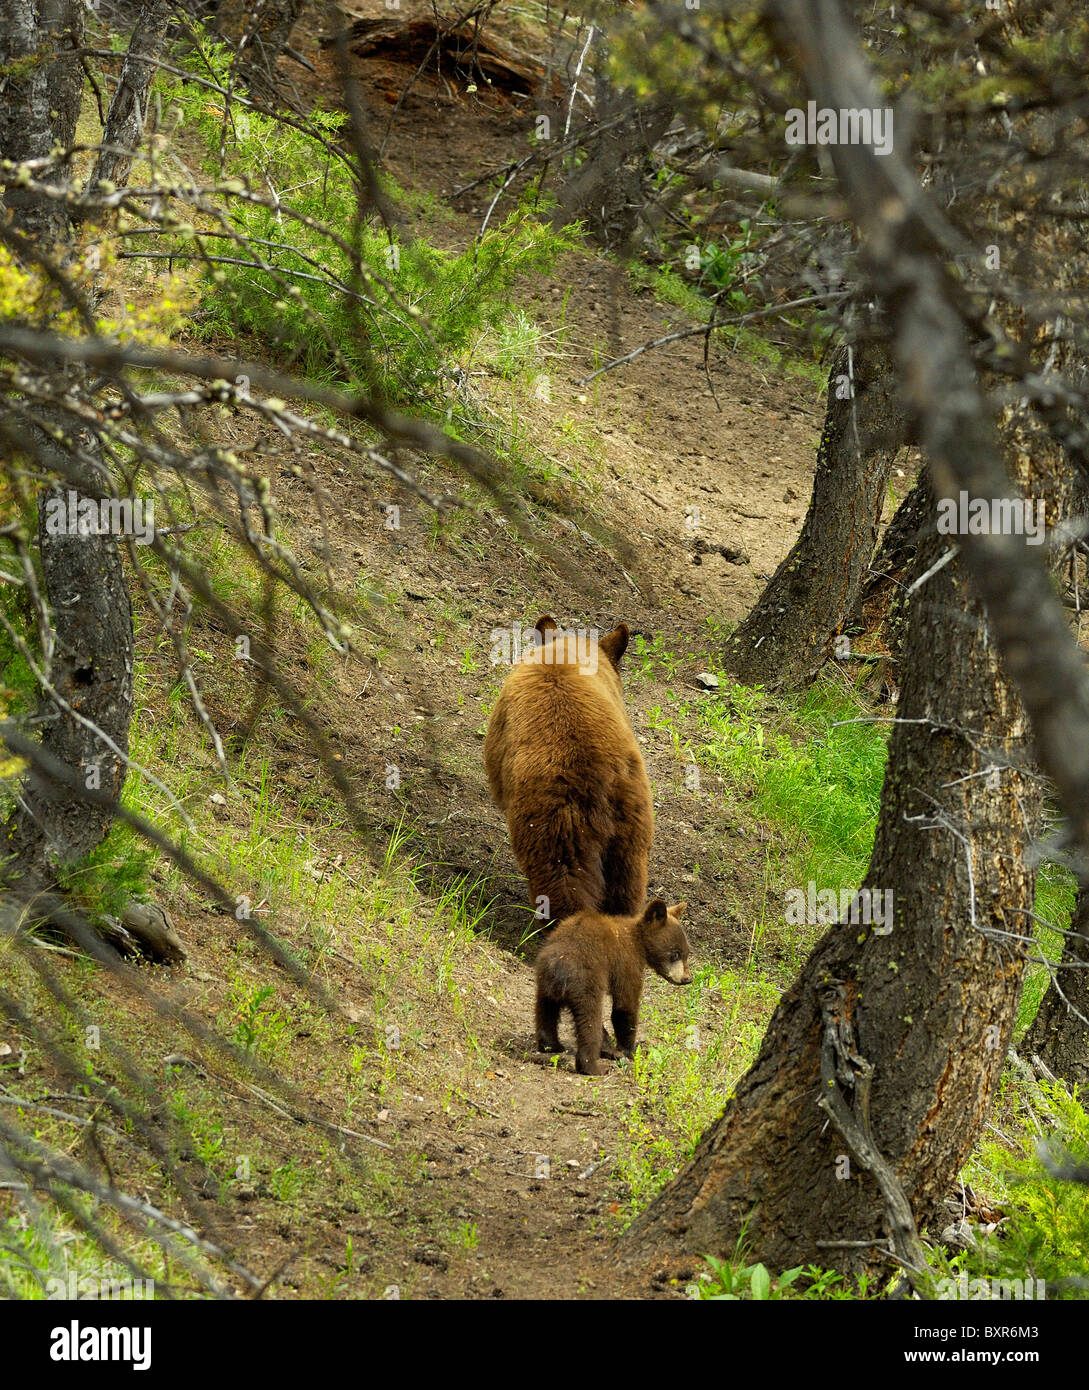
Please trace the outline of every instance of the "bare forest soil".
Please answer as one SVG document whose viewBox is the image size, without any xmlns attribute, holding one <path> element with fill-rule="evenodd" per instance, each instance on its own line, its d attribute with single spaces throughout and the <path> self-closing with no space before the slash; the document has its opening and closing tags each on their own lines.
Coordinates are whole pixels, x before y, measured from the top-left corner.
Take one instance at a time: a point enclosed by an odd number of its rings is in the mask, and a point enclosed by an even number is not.
<svg viewBox="0 0 1089 1390">
<path fill-rule="evenodd" d="M 630 1066 L 593 1080 L 533 1054 L 532 925 L 502 819 L 489 802 L 481 759 L 482 732 L 504 671 L 488 662 L 492 632 L 551 612 L 560 622 L 607 629 L 622 620 L 672 659 L 671 667 L 629 655 L 628 701 L 656 797 L 651 892 L 688 901 L 695 961 L 715 978 L 751 968 L 753 933 L 767 894 L 770 832 L 712 771 L 687 790 L 684 753 L 652 717 L 670 687 L 699 699 L 696 679 L 794 541 L 807 505 L 824 401 L 814 373 L 785 373 L 713 346 L 708 384 L 699 336 L 644 355 L 584 386 L 578 382 L 604 359 L 686 324 L 680 311 L 635 288 L 618 260 L 588 246 L 524 289 L 522 309 L 545 330 L 548 401 L 530 378 L 510 383 L 470 371 L 451 401 L 516 420 L 564 504 L 532 503 L 538 543 L 527 542 L 501 512 L 482 504 L 436 525 L 429 510 L 387 481 L 315 453 L 319 501 L 270 436 L 248 442 L 265 453 L 284 529 L 305 568 L 376 602 L 373 631 L 346 662 L 284 626 L 281 656 L 369 812 L 379 852 L 398 827 L 410 832 L 411 874 L 389 868 L 386 900 L 366 883 L 367 848 L 338 815 L 303 735 L 285 715 L 261 717 L 235 791 L 208 806 L 219 784 L 188 707 L 165 697 L 173 682 L 168 642 L 148 644 L 138 732 L 151 740 L 173 719 L 181 731 L 194 814 L 203 807 L 218 845 L 238 841 L 237 875 L 277 905 L 276 874 L 251 862 L 254 846 L 286 841 L 300 887 L 275 920 L 276 934 L 307 960 L 340 1014 L 310 1000 L 228 919 L 163 871 L 158 884 L 190 952 L 186 966 L 135 972 L 153 996 L 144 1001 L 82 962 L 62 963 L 75 996 L 164 1081 L 163 1102 L 185 1116 L 199 1142 L 181 1158 L 190 1194 L 164 1193 L 155 1172 L 118 1147 L 109 1150 L 115 1180 L 158 1197 L 267 1283 L 265 1297 L 680 1297 L 692 1267 L 622 1272 L 611 1260 L 612 1241 L 633 1209 L 632 1146 L 690 1145 L 670 1107 L 634 1097 Z M 469 244 L 492 194 L 453 191 L 525 152 L 533 103 L 500 90 L 469 93 L 458 74 L 414 76 L 414 64 L 378 57 L 353 60 L 386 170 L 411 193 L 433 193 L 443 217 L 417 229 L 449 247 Z M 268 1061 L 291 1079 L 298 1108 L 154 1011 L 163 999 L 230 1033 L 258 985 L 272 979 L 278 1010 L 254 1006 Z M 760 961 L 770 985 L 759 1013 L 739 1017 L 712 988 L 697 1007 L 649 981 L 643 1031 L 747 1029 L 756 1038 L 791 967 L 792 951 L 771 940 Z M 230 638 L 205 617 L 199 631 L 211 716 L 228 733 L 241 717 L 246 690 L 213 673 L 231 668 Z M 317 79 L 288 64 L 284 74 L 303 93 L 331 98 L 337 87 L 328 52 L 304 31 L 294 42 L 320 67 Z M 484 881 L 473 931 L 435 905 L 467 880 Z M 411 461 L 431 487 L 455 484 L 437 465 Z M 386 505 L 400 506 L 399 530 L 385 526 Z"/>
</svg>

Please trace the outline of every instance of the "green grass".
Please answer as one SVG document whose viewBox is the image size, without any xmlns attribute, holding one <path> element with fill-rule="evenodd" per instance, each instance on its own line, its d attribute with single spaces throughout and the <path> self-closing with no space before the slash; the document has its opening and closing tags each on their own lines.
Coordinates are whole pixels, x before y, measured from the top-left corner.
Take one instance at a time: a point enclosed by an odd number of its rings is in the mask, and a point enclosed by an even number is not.
<svg viewBox="0 0 1089 1390">
<path fill-rule="evenodd" d="M 745 324 L 713 330 L 717 339 L 753 363 L 809 382 L 822 391 L 827 386 L 827 370 L 817 362 L 801 353 L 777 346 Z M 629 278 L 634 288 L 648 290 L 658 301 L 675 306 L 694 322 L 706 322 L 710 316 L 711 304 L 692 277 L 670 267 L 653 268 L 637 263 L 629 267 Z M 672 324 L 662 328 L 664 333 L 681 325 Z M 815 344 L 815 353 L 824 348 L 822 341 Z"/>
<path fill-rule="evenodd" d="M 950 1297 L 948 1284 L 943 1295 L 938 1281 L 967 1280 L 976 1297 L 997 1296 L 989 1281 L 1044 1280 L 1048 1299 L 1086 1299 L 1089 1289 L 1089 1185 L 1053 1177 L 1040 1162 L 1041 1145 L 1057 1160 L 1089 1165 L 1089 1115 L 1064 1085 L 1030 1081 L 1008 1065 L 1003 1075 L 996 1113 L 1000 1118 L 966 1165 L 964 1177 L 1006 1214 L 998 1231 L 980 1238 L 965 1252 L 951 1256 L 940 1250 L 932 1251 L 931 1266 L 938 1296 Z"/>
<path fill-rule="evenodd" d="M 1056 961 L 1061 957 L 1063 946 L 1061 931 L 1069 928 L 1077 891 L 1076 878 L 1067 868 L 1046 860 L 1038 870 L 1034 908 L 1036 916 L 1034 932 L 1037 952 L 1051 961 Z M 1018 1041 L 1034 1017 L 1050 980 L 1050 973 L 1043 963 L 1032 963 L 1027 968 L 1014 1037 Z"/>
<path fill-rule="evenodd" d="M 618 1171 L 628 1190 L 628 1201 L 620 1216 L 625 1223 L 643 1209 L 691 1156 L 701 1135 L 719 1116 L 734 1086 L 753 1061 L 780 990 L 760 975 L 751 962 L 749 970 L 718 972 L 709 966 L 695 970 L 693 984 L 682 990 L 649 984 L 640 1010 L 640 1031 L 645 1040 L 629 1067 L 633 1095 L 618 1136 Z"/>
<path fill-rule="evenodd" d="M 826 888 L 857 887 L 866 873 L 876 829 L 887 750 L 888 724 L 850 721 L 866 718 L 866 707 L 831 686 L 818 683 L 798 698 L 771 698 L 759 687 L 752 688 L 724 681 L 720 688 L 696 699 L 667 692 L 667 702 L 648 711 L 648 727 L 668 732 L 678 757 L 720 775 L 736 795 L 749 799 L 756 814 L 775 824 L 780 833 L 778 845 L 791 879 L 804 883 L 811 879 Z M 653 675 L 670 681 L 682 663 L 656 642 L 649 645 L 640 638 L 635 642 L 635 680 Z M 703 658 L 710 670 L 715 671 L 715 661 Z"/>
<path fill-rule="evenodd" d="M 346 384 L 435 415 L 447 413 L 451 370 L 487 329 L 498 335 L 497 361 L 506 375 L 522 371 L 541 346 L 541 335 L 523 311 L 511 312 L 511 291 L 518 276 L 549 270 L 577 235 L 534 218 L 527 203 L 456 255 L 389 229 L 376 213 L 359 218 L 358 189 L 348 166 L 327 148 L 341 140 L 344 115 L 312 108 L 306 132 L 237 105 L 228 114 L 204 89 L 176 80 L 166 84 L 190 140 L 198 142 L 203 174 L 219 181 L 222 212 L 163 240 L 183 259 L 198 253 L 205 282 L 201 331 L 210 337 L 252 337 L 264 351 L 301 367 L 311 378 Z M 207 41 L 194 64 L 224 73 L 230 57 L 223 47 Z M 389 179 L 382 179 L 382 196 L 392 207 L 406 197 Z M 247 188 L 264 201 L 244 196 Z"/>
</svg>

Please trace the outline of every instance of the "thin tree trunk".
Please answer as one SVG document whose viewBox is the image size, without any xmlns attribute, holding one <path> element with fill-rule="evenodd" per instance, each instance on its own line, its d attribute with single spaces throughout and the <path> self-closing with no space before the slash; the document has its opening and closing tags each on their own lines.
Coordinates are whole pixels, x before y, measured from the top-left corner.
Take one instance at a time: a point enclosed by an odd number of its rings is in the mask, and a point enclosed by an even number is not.
<svg viewBox="0 0 1089 1390">
<path fill-rule="evenodd" d="M 1021 988 L 1024 958 L 1016 943 L 987 937 L 986 930 L 1021 931 L 1033 906 L 1034 873 L 1022 863 L 1022 850 L 1035 818 L 1038 784 L 1009 765 L 1027 727 L 1020 704 L 1003 675 L 967 577 L 955 561 L 929 578 L 911 607 L 899 719 L 893 730 L 876 842 L 864 889 L 893 893 L 892 932 L 843 921 L 827 932 L 778 1006 L 755 1062 L 717 1123 L 703 1136 L 691 1162 L 628 1231 L 621 1248 L 629 1260 L 682 1252 L 730 1257 L 743 1229 L 754 1256 L 778 1269 L 811 1262 L 849 1272 L 892 1267 L 882 1249 L 889 1227 L 886 1195 L 860 1153 L 817 1104 L 828 1091 L 821 1064 L 831 1008 L 854 1033 L 856 1055 L 840 1068 L 838 1088 L 846 1104 L 872 1066 L 869 1116 L 874 1146 L 921 1227 L 940 1216 L 943 1198 L 980 1133 L 1005 1056 Z M 921 553 L 934 559 L 940 547 L 936 535 Z"/>
<path fill-rule="evenodd" d="M 831 655 L 834 640 L 853 611 L 873 553 L 892 464 L 905 435 L 904 414 L 897 397 L 891 361 L 883 344 L 870 340 L 838 352 L 829 376 L 825 424 L 819 446 L 812 498 L 801 533 L 786 559 L 780 564 L 755 607 L 727 641 L 724 662 L 740 681 L 772 687 L 794 687 L 807 683 Z"/>
<path fill-rule="evenodd" d="M 147 110 L 149 89 L 155 74 L 157 58 L 165 41 L 170 15 L 170 0 L 145 0 L 131 37 L 126 57 L 107 116 L 100 149 L 89 186 L 107 181 L 120 186 L 127 179 L 136 149 L 142 136 Z"/>
<path fill-rule="evenodd" d="M 54 642 L 50 682 L 65 704 L 107 734 L 121 752 L 126 754 L 133 707 L 133 628 L 120 545 L 112 536 L 50 535 L 45 527 L 50 499 L 67 501 L 68 488 L 62 482 L 39 498 L 38 538 L 44 582 L 53 616 Z M 30 775 L 7 831 L 7 852 L 16 856 L 18 876 L 40 884 L 52 883 L 56 867 L 74 863 L 89 853 L 107 833 L 113 818 L 108 809 L 73 799 L 71 794 L 37 773 Z M 96 734 L 54 700 L 47 699 L 40 714 L 44 720 L 42 746 L 70 768 L 79 769 L 84 784 L 118 798 L 127 772 L 122 758 Z M 36 449 L 40 463 L 59 472 L 71 467 L 67 456 L 48 440 Z M 90 478 L 75 493 L 80 498 L 95 495 Z"/>
</svg>

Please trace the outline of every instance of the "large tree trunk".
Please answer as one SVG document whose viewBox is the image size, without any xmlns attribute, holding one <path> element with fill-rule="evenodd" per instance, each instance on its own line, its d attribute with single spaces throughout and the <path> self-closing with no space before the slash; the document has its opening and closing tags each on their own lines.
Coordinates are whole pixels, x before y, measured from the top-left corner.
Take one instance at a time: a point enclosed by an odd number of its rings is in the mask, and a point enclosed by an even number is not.
<svg viewBox="0 0 1089 1390">
<path fill-rule="evenodd" d="M 6 73 L 0 108 L 0 154 L 12 160 L 47 158 L 56 143 L 66 148 L 73 140 L 79 113 L 82 71 L 76 52 L 83 38 L 83 10 L 79 0 L 7 0 L 0 21 L 0 70 Z M 40 241 L 44 251 L 67 235 L 68 221 L 64 203 L 16 187 L 6 192 L 5 203 L 19 229 Z M 47 182 L 61 182 L 61 169 L 38 177 Z"/>
<path fill-rule="evenodd" d="M 835 638 L 853 611 L 873 553 L 892 463 L 905 435 L 905 416 L 898 400 L 890 358 L 884 346 L 872 340 L 839 351 L 830 371 L 825 422 L 819 447 L 812 498 L 802 530 L 793 548 L 778 568 L 755 607 L 727 641 L 724 664 L 742 682 L 775 687 L 805 685 L 830 656 Z"/>
<path fill-rule="evenodd" d="M 1089 1093 L 1089 892 L 1083 886 L 1079 893 L 1070 925 L 1071 935 L 1065 938 L 1061 959 L 1036 1015 L 1021 1044 L 1023 1054 L 1040 1056 L 1050 1069 L 1069 1084 L 1080 1086 L 1084 1093 Z"/>
<path fill-rule="evenodd" d="M 1022 849 L 1036 814 L 1037 783 L 1010 765 L 1026 729 L 1022 709 L 1004 676 L 967 577 L 955 560 L 928 579 L 911 606 L 899 720 L 894 727 L 874 851 L 864 887 L 894 893 L 893 928 L 887 935 L 846 921 L 829 929 L 777 1008 L 759 1054 L 719 1121 L 703 1136 L 692 1161 L 631 1228 L 621 1247 L 631 1259 L 678 1252 L 730 1256 L 744 1227 L 754 1256 L 779 1269 L 809 1262 L 855 1272 L 883 1264 L 888 1217 L 880 1187 L 821 1107 L 821 1063 L 829 990 L 840 993 L 842 1020 L 852 1027 L 858 1055 L 873 1067 L 870 1119 L 875 1147 L 898 1180 L 920 1227 L 940 1217 L 942 1201 L 984 1124 L 1008 1044 L 1021 988 L 1024 958 L 1016 943 L 987 936 L 988 929 L 1017 932 L 1033 905 L 1034 875 L 1022 862 Z M 940 553 L 936 535 L 922 550 L 919 563 Z"/>
<path fill-rule="evenodd" d="M 40 655 L 55 696 L 46 693 L 39 715 L 42 747 L 74 771 L 85 784 L 118 797 L 124 778 L 133 696 L 133 627 L 119 541 L 111 535 L 67 533 L 49 525 L 51 497 L 67 501 L 70 488 L 77 502 L 109 494 L 107 474 L 98 460 L 98 442 L 91 432 L 73 429 L 71 417 L 56 411 L 30 434 L 15 421 L 6 421 L 8 438 L 21 438 L 48 477 L 60 480 L 40 493 L 38 511 L 38 538 L 44 590 L 52 613 L 52 651 Z M 20 82 L 9 80 L 0 114 L 0 156 L 16 161 L 48 153 L 54 144 L 68 145 L 74 136 L 82 87 L 78 61 L 66 56 L 74 35 L 78 43 L 82 11 L 76 0 L 16 0 L 0 24 L 0 61 L 35 59 Z M 30 774 L 3 836 L 3 876 L 25 899 L 53 884 L 57 869 L 83 857 L 100 842 L 111 824 L 110 812 L 77 799 L 42 774 Z M 64 204 L 36 197 L 8 199 L 14 227 L 47 254 L 69 233 Z"/>
<path fill-rule="evenodd" d="M 898 659 L 902 645 L 908 608 L 906 593 L 908 578 L 914 569 L 916 555 L 928 528 L 934 525 L 934 501 L 927 468 L 923 467 L 919 472 L 911 489 L 896 511 L 869 566 L 860 590 L 854 611 L 847 624 L 849 630 L 860 630 L 878 641 L 892 658 Z"/>
</svg>

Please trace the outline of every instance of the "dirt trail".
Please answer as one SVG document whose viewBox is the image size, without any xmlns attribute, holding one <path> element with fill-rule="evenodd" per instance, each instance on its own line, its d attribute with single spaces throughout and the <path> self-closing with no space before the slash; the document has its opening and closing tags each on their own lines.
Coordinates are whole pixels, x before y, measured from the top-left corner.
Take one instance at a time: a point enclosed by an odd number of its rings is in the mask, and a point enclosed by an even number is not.
<svg viewBox="0 0 1089 1390">
<path fill-rule="evenodd" d="M 823 410 L 813 383 L 778 375 L 713 349 L 710 370 L 719 409 L 703 371 L 703 342 L 696 336 L 643 356 L 586 386 L 578 383 L 607 354 L 629 350 L 684 322 L 682 313 L 638 292 L 610 258 L 582 252 L 569 256 L 554 281 L 536 285 L 526 312 L 547 327 L 566 327 L 562 358 L 549 360 L 550 403 L 525 395 L 523 424 L 538 441 L 573 427 L 597 449 L 595 511 L 632 549 L 623 561 L 573 523 L 538 512 L 545 530 L 571 562 L 567 572 L 517 545 L 502 516 L 478 517 L 471 547 L 432 537 L 429 518 L 385 484 L 314 459 L 340 524 L 328 535 L 287 458 L 272 479 L 277 501 L 299 545 L 323 553 L 334 578 L 350 589 L 361 574 L 372 576 L 410 610 L 377 667 L 354 663 L 331 673 L 323 698 L 331 742 L 362 785 L 379 824 L 391 828 L 405 812 L 421 834 L 440 881 L 464 874 L 489 878 L 494 971 L 467 984 L 487 1025 L 478 1036 L 489 1053 L 480 1088 L 445 1105 L 438 1092 L 422 1091 L 382 1120 L 396 1150 L 427 1155 L 412 1183 L 450 1219 L 475 1226 L 479 1242 L 453 1254 L 421 1242 L 403 1274 L 413 1296 L 472 1297 L 681 1296 L 655 1269 L 622 1275 L 608 1263 L 610 1216 L 626 1196 L 610 1173 L 631 1084 L 624 1067 L 598 1080 L 526 1059 L 532 1048 L 533 974 L 515 949 L 526 921 L 524 884 L 512 861 L 503 820 L 488 800 L 481 760 L 482 709 L 494 697 L 498 673 L 486 663 L 490 631 L 551 611 L 559 620 L 609 628 L 621 619 L 671 652 L 714 651 L 715 627 L 744 613 L 792 542 L 805 509 Z M 694 950 L 722 965 L 743 960 L 748 941 L 743 922 L 763 882 L 763 849 L 719 782 L 708 776 L 699 797 L 686 793 L 678 753 L 646 714 L 664 695 L 659 673 L 642 680 L 628 675 L 628 699 L 657 800 L 650 891 L 689 899 Z M 499 92 L 465 93 L 463 83 L 423 75 L 396 113 L 383 164 L 405 188 L 433 193 L 453 211 L 441 235 L 467 245 L 484 214 L 483 190 L 452 200 L 452 190 L 523 152 L 533 104 Z M 240 1232 L 256 1267 L 271 1271 L 298 1245 L 298 1234 L 275 1207 L 251 1197 Z M 355 62 L 377 143 L 414 66 L 375 59 Z M 339 1269 L 347 1236 L 365 1249 L 369 1224 L 354 1208 L 338 1209 L 307 1234 L 308 1257 Z M 196 981 L 228 973 L 215 957 L 226 930 L 220 918 L 190 911 L 187 924 Z M 314 772 L 283 739 L 269 750 L 271 775 L 302 794 Z M 337 88 L 328 52 L 298 33 L 296 44 L 319 65 L 316 87 L 328 99 Z M 452 619 L 463 625 L 466 660 L 436 635 Z M 400 1282 L 378 1250 L 367 1265 L 380 1287 Z M 380 509 L 393 500 L 403 507 L 400 532 L 383 529 Z M 383 769 L 392 761 L 400 768 L 401 789 L 395 798 L 382 792 Z M 354 998 L 359 980 L 336 966 L 330 984 Z M 686 658 L 671 684 L 694 690 L 695 665 Z M 438 1018 L 421 1048 L 453 1045 Z"/>
<path fill-rule="evenodd" d="M 611 627 L 619 618 L 673 650 L 710 645 L 706 620 L 735 620 L 747 610 L 796 535 L 808 497 L 823 408 L 811 381 L 781 376 L 715 349 L 707 382 L 699 336 L 641 356 L 587 386 L 578 383 L 604 356 L 624 352 L 685 323 L 681 312 L 633 290 L 625 274 L 607 257 L 579 253 L 525 307 L 545 327 L 566 327 L 562 360 L 549 362 L 551 402 L 526 401 L 525 420 L 539 439 L 569 418 L 599 445 L 599 518 L 622 534 L 635 553 L 624 563 L 560 520 L 552 527 L 581 579 L 526 559 L 497 517 L 476 536 L 485 558 L 424 543 L 426 519 L 404 506 L 402 529 L 395 537 L 369 521 L 389 495 L 357 478 L 328 479 L 349 525 L 334 543 L 334 572 L 362 568 L 404 588 L 419 613 L 421 640 L 390 652 L 364 700 L 347 677 L 336 742 L 349 767 L 378 769 L 387 761 L 391 728 L 415 724 L 419 737 L 398 741 L 396 756 L 405 790 L 388 823 L 404 809 L 424 824 L 441 875 L 486 874 L 499 893 L 492 930 L 497 940 L 513 947 L 524 922 L 524 886 L 511 858 L 503 820 L 488 801 L 480 760 L 479 702 L 493 673 L 469 670 L 425 636 L 432 614 L 455 612 L 466 623 L 466 645 L 481 651 L 491 629 L 550 610 L 560 619 Z M 445 1212 L 476 1225 L 480 1244 L 455 1258 L 426 1254 L 413 1275 L 413 1296 L 473 1297 L 680 1296 L 653 1270 L 627 1277 L 607 1264 L 609 1213 L 623 1197 L 609 1174 L 630 1080 L 623 1069 L 597 1080 L 525 1059 L 532 1047 L 533 971 L 515 954 L 502 955 L 502 998 L 494 997 L 487 1087 L 452 1115 L 428 1095 L 392 1122 L 399 1142 L 427 1153 L 427 1179 L 440 1185 Z M 641 719 L 660 689 L 654 682 L 627 687 L 657 800 L 651 890 L 690 897 L 695 949 L 724 963 L 743 958 L 743 908 L 756 894 L 764 858 L 712 778 L 698 801 L 683 794 L 676 752 Z M 453 190 L 521 153 L 533 106 L 501 92 L 465 93 L 463 83 L 423 74 L 395 113 L 383 165 L 405 188 L 434 193 L 456 216 L 441 236 L 467 244 L 487 207 L 483 187 L 454 200 Z M 414 67 L 377 58 L 355 62 L 379 140 Z M 319 66 L 318 90 L 336 91 L 327 52 L 309 47 Z M 290 515 L 290 479 L 278 483 Z"/>
</svg>

